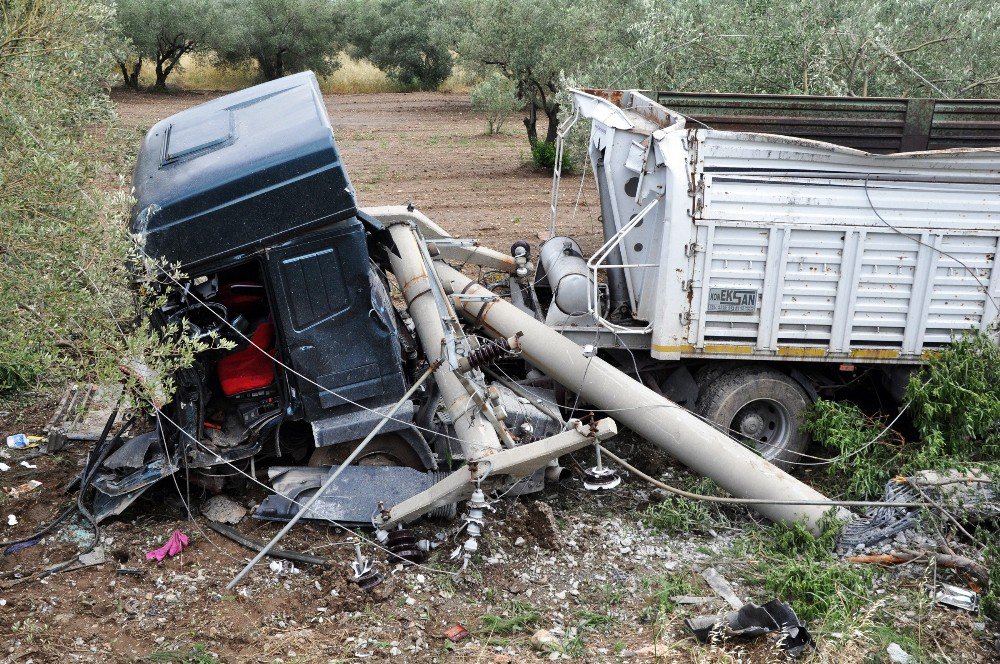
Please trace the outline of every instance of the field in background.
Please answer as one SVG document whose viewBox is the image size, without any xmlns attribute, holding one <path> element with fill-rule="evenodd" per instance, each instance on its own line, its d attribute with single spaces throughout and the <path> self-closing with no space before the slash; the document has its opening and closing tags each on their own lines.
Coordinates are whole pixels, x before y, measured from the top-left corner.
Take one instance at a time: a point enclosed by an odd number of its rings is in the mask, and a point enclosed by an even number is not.
<svg viewBox="0 0 1000 664">
<path fill-rule="evenodd" d="M 216 67 L 204 56 L 186 56 L 181 60 L 180 67 L 168 78 L 168 87 L 173 89 L 192 90 L 225 91 L 240 89 L 260 82 L 257 69 L 253 66 L 231 67 Z M 340 53 L 340 68 L 330 74 L 319 79 L 323 93 L 380 93 L 405 91 L 387 77 L 383 72 L 367 61 L 353 59 L 345 53 Z M 457 67 L 440 88 L 441 92 L 468 92 L 472 85 L 471 75 Z M 152 67 L 146 66 L 141 79 L 144 86 L 151 86 L 154 79 Z"/>
</svg>

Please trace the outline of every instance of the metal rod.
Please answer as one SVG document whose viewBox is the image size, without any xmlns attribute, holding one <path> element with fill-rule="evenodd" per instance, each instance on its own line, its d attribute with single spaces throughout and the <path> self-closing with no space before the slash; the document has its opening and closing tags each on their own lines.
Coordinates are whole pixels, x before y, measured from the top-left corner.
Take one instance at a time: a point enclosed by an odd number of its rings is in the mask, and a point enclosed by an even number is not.
<svg viewBox="0 0 1000 664">
<path fill-rule="evenodd" d="M 337 469 L 296 513 L 282 529 L 275 535 L 226 587 L 228 591 L 236 586 L 256 564 L 260 562 L 277 543 L 311 508 L 315 503 L 338 478 L 343 471 L 350 465 L 398 410 L 413 394 L 434 372 L 441 365 L 441 359 L 432 362 L 426 371 L 392 407 L 366 437 Z"/>
</svg>

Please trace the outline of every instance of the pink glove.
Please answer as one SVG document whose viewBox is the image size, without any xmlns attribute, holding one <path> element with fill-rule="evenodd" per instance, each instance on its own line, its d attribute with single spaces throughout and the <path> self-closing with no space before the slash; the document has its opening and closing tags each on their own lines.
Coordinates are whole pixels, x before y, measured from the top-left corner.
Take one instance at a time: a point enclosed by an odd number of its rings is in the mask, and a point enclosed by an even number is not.
<svg viewBox="0 0 1000 664">
<path fill-rule="evenodd" d="M 182 551 L 189 543 L 187 536 L 180 531 L 175 529 L 170 536 L 166 544 L 161 547 L 146 553 L 146 559 L 149 560 L 163 561 L 166 557 L 173 557 Z"/>
</svg>

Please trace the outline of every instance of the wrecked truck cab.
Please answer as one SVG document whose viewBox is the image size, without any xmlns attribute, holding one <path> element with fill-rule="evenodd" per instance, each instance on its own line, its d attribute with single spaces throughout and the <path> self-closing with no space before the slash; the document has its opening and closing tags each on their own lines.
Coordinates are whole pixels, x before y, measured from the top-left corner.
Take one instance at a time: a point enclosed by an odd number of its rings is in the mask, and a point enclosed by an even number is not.
<svg viewBox="0 0 1000 664">
<path fill-rule="evenodd" d="M 144 489 L 184 465 L 194 469 L 245 459 L 273 444 L 275 457 L 288 450 L 287 423 L 308 423 L 316 446 L 335 446 L 362 437 L 378 418 L 377 408 L 397 401 L 410 383 L 404 363 L 400 327 L 384 279 L 369 253 L 369 237 L 381 231 L 377 221 L 359 214 L 350 182 L 342 163 L 314 74 L 306 72 L 223 96 L 154 124 L 143 141 L 134 174 L 135 203 L 131 229 L 142 251 L 160 268 L 177 265 L 184 276 L 170 286 L 167 303 L 151 315 L 162 323 L 186 321 L 194 335 L 218 334 L 235 342 L 236 349 L 202 352 L 194 366 L 175 375 L 177 393 L 158 419 L 161 442 L 139 435 L 112 452 L 94 483 L 106 502 L 102 516 L 120 512 Z M 425 470 L 435 466 L 429 447 L 415 430 L 398 434 L 386 453 Z M 418 411 L 415 403 L 401 410 L 384 431 L 405 430 Z M 307 427 L 292 427 L 301 439 Z"/>
</svg>

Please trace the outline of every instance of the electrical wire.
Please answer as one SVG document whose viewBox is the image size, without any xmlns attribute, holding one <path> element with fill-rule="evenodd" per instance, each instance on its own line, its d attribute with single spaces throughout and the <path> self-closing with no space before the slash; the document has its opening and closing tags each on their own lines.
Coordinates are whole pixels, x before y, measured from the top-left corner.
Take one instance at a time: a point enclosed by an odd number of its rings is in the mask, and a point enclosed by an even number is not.
<svg viewBox="0 0 1000 664">
<path fill-rule="evenodd" d="M 662 482 L 644 473 L 608 450 L 602 446 L 602 453 L 616 463 L 631 473 L 656 487 L 673 494 L 686 498 L 708 502 L 727 504 L 750 505 L 824 506 L 835 507 L 839 506 L 850 507 L 875 507 L 926 508 L 928 504 L 919 502 L 854 501 L 826 500 L 807 501 L 799 500 L 783 500 L 711 496 L 689 492 Z"/>
</svg>

